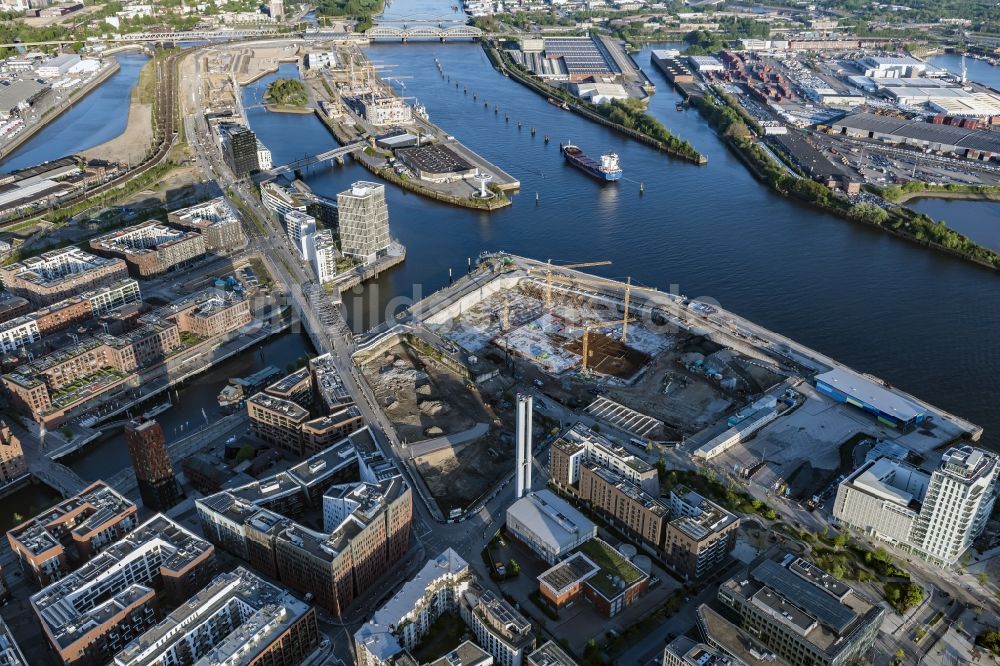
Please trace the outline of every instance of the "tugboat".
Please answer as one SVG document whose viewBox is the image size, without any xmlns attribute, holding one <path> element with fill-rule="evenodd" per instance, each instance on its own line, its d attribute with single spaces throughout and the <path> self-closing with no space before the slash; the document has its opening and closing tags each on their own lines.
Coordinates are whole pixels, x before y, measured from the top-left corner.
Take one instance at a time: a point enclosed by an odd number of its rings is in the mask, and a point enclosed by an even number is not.
<svg viewBox="0 0 1000 666">
<path fill-rule="evenodd" d="M 577 146 L 568 143 L 560 147 L 568 163 L 605 182 L 611 182 L 619 180 L 622 176 L 623 172 L 619 165 L 619 156 L 614 153 L 606 153 L 600 156 L 602 161 L 598 162 L 588 156 Z"/>
<path fill-rule="evenodd" d="M 563 101 L 561 102 L 551 97 L 548 97 L 547 100 L 549 103 L 563 110 L 569 111 L 569 107 L 567 103 Z"/>
</svg>

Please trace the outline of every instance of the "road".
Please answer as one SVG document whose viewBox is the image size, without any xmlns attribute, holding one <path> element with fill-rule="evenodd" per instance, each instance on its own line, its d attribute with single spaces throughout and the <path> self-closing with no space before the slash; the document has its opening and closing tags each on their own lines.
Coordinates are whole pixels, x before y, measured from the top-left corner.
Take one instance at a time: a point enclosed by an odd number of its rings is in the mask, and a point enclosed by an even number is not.
<svg viewBox="0 0 1000 666">
<path fill-rule="evenodd" d="M 513 500 L 513 489 L 509 481 L 473 515 L 461 523 L 447 523 L 432 500 L 421 491 L 422 485 L 413 479 L 403 460 L 405 452 L 393 428 L 379 408 L 376 398 L 354 364 L 352 355 L 356 348 L 354 336 L 344 320 L 340 307 L 317 281 L 309 265 L 301 260 L 273 216 L 249 189 L 253 185 L 244 179 L 238 179 L 224 162 L 201 111 L 200 86 L 201 71 L 196 60 L 196 74 L 181 93 L 185 102 L 191 101 L 193 108 L 185 114 L 186 129 L 197 163 L 206 175 L 234 197 L 241 207 L 244 229 L 250 242 L 249 251 L 259 255 L 297 313 L 319 354 L 329 353 L 347 389 L 354 398 L 376 442 L 387 458 L 392 459 L 420 499 L 414 502 L 415 535 L 422 547 L 417 553 L 419 561 L 411 554 L 407 563 L 395 569 L 400 583 L 426 561 L 448 547 L 455 549 L 470 565 L 484 584 L 500 591 L 490 580 L 480 552 L 504 520 L 506 509 Z M 351 614 L 364 618 L 385 595 L 365 600 Z M 545 486 L 545 474 L 541 472 L 535 475 L 535 485 L 540 488 Z M 395 589 L 393 584 L 377 587 L 387 593 Z"/>
</svg>

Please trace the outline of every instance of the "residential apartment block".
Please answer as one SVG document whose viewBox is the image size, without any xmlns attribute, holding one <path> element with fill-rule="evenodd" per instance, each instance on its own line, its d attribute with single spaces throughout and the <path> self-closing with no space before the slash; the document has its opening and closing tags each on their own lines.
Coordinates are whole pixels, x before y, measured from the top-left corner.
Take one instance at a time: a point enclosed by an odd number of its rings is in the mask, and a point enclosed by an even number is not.
<svg viewBox="0 0 1000 666">
<path fill-rule="evenodd" d="M 87 290 L 117 282 L 129 277 L 126 263 L 118 258 L 101 258 L 74 247 L 52 250 L 1 268 L 0 280 L 10 294 L 24 298 L 37 307 L 49 305 Z"/>
<path fill-rule="evenodd" d="M 314 594 L 317 604 L 338 615 L 408 551 L 412 521 L 412 493 L 401 476 L 379 456 L 364 456 L 348 438 L 291 469 L 261 481 L 195 501 L 205 534 L 214 543 L 249 562 L 255 568 L 294 589 Z M 330 532 L 318 532 L 295 521 L 307 510 L 335 513 L 333 508 L 326 512 L 328 500 L 340 506 L 339 521 L 330 520 Z"/>
<path fill-rule="evenodd" d="M 240 566 L 231 572 L 221 574 L 160 622 L 142 634 L 115 656 L 114 666 L 163 666 L 169 664 L 214 664 L 230 666 L 251 666 L 259 664 L 300 664 L 318 645 L 319 633 L 314 609 L 285 590 L 266 581 Z"/>
<path fill-rule="evenodd" d="M 588 460 L 580 465 L 578 494 L 580 499 L 645 543 L 660 551 L 665 541 L 668 522 L 670 517 L 667 508 L 657 499 L 651 496 L 616 472 Z"/>
<path fill-rule="evenodd" d="M 938 468 L 928 473 L 904 462 L 885 457 L 867 462 L 843 481 L 838 488 L 833 514 L 843 524 L 912 552 L 934 563 L 945 566 L 953 566 L 982 532 L 993 509 L 998 471 L 998 459 L 995 454 L 963 444 L 946 451 Z"/>
<path fill-rule="evenodd" d="M 292 455 L 308 455 L 321 451 L 364 426 L 364 419 L 345 388 L 330 355 L 313 358 L 309 365 L 275 382 L 247 400 L 247 410 L 254 433 L 262 440 Z M 318 411 L 320 416 L 311 416 Z"/>
<path fill-rule="evenodd" d="M 355 652 L 357 666 L 392 666 L 396 664 L 415 663 L 408 655 L 427 634 L 435 621 L 446 612 L 458 613 L 462 595 L 468 590 L 473 580 L 468 564 L 450 547 L 431 560 L 388 601 L 354 635 Z"/>
<path fill-rule="evenodd" d="M 580 424 L 576 424 L 553 443 L 550 450 L 550 477 L 560 490 L 584 503 L 632 536 L 648 551 L 670 564 L 676 573 L 690 580 L 708 575 L 725 561 L 735 544 L 735 534 L 740 518 L 684 487 L 674 489 L 667 504 L 661 500 L 657 469 Z"/>
<path fill-rule="evenodd" d="M 29 666 L 29 664 L 6 623 L 0 618 L 0 666 Z"/>
<path fill-rule="evenodd" d="M 550 479 L 563 492 L 575 493 L 580 481 L 581 467 L 586 461 L 615 472 L 627 481 L 654 497 L 659 497 L 659 484 L 657 470 L 651 465 L 581 423 L 576 423 L 562 434 L 550 447 Z"/>
<path fill-rule="evenodd" d="M 138 284 L 135 280 L 127 279 L 112 284 L 96 288 L 37 309 L 24 315 L 0 324 L 0 351 L 11 353 L 48 335 L 64 330 L 114 311 L 127 305 L 141 301 L 141 295 Z"/>
<path fill-rule="evenodd" d="M 220 197 L 186 208 L 180 209 L 168 213 L 167 220 L 169 224 L 182 229 L 186 229 L 200 233 L 203 238 L 206 250 L 218 253 L 227 253 L 246 247 L 247 241 L 238 214 L 226 198 Z"/>
<path fill-rule="evenodd" d="M 678 636 L 667 644 L 662 657 L 662 666 L 745 666 L 743 661 L 736 662 L 724 653 L 709 646 L 695 641 L 685 636 Z"/>
<path fill-rule="evenodd" d="M 162 368 L 168 356 L 182 346 L 181 333 L 193 333 L 203 338 L 211 338 L 231 333 L 251 321 L 248 301 L 241 295 L 208 290 L 185 298 L 139 318 L 138 327 L 120 335 L 98 334 L 17 367 L 14 371 L 3 376 L 3 383 L 12 403 L 22 411 L 51 427 L 58 426 L 77 408 L 93 404 L 111 391 L 131 381 L 134 374 Z"/>
<path fill-rule="evenodd" d="M 125 427 L 126 442 L 143 505 L 153 511 L 165 511 L 183 499 L 180 487 L 176 480 L 171 459 L 166 446 L 165 437 L 161 426 L 154 420 L 135 419 L 129 422 Z"/>
<path fill-rule="evenodd" d="M 494 659 L 494 663 L 500 666 L 523 666 L 526 655 L 534 649 L 535 637 L 531 623 L 507 601 L 493 592 L 474 585 L 460 596 L 460 614 L 466 624 L 472 631 L 477 641 Z"/>
<path fill-rule="evenodd" d="M 747 631 L 791 666 L 844 666 L 862 658 L 872 646 L 877 636 L 885 610 L 843 582 L 831 576 L 805 560 L 788 555 L 782 563 L 767 559 L 746 572 L 723 583 L 718 590 L 718 599 L 732 613 L 734 626 Z M 710 633 L 709 641 L 714 642 Z"/>
<path fill-rule="evenodd" d="M 723 565 L 735 545 L 736 533 L 740 523 L 739 517 L 682 485 L 671 490 L 669 497 L 669 511 L 672 518 L 667 526 L 663 550 L 667 561 L 671 563 L 674 570 L 689 580 L 695 580 L 710 574 Z"/>
<path fill-rule="evenodd" d="M 578 663 L 571 657 L 558 645 L 551 640 L 544 643 L 526 657 L 526 664 L 529 666 L 578 666 Z"/>
<path fill-rule="evenodd" d="M 148 221 L 103 235 L 90 241 L 89 245 L 93 251 L 102 256 L 123 259 L 134 277 L 141 278 L 155 277 L 181 266 L 185 266 L 206 253 L 205 241 L 201 234 L 193 231 L 181 231 L 155 221 Z"/>
<path fill-rule="evenodd" d="M 168 605 L 176 606 L 204 587 L 214 575 L 214 547 L 161 514 L 144 523 L 126 536 L 108 547 L 76 571 L 51 584 L 32 596 L 30 602 L 51 647 L 60 662 L 69 666 L 103 666 L 111 662 L 114 656 L 155 624 L 158 592 Z"/>
<path fill-rule="evenodd" d="M 7 537 L 12 553 L 17 557 L 23 574 L 38 586 L 43 587 L 65 576 L 78 564 L 88 560 L 135 528 L 138 523 L 138 509 L 135 504 L 101 481 L 96 481 L 75 496 L 68 498 L 7 532 Z"/>
<path fill-rule="evenodd" d="M 358 180 L 349 190 L 339 193 L 337 197 L 340 241 L 343 254 L 350 257 L 356 257 L 367 264 L 379 257 L 386 255 L 391 242 L 389 230 L 389 216 L 384 185 Z"/>
</svg>

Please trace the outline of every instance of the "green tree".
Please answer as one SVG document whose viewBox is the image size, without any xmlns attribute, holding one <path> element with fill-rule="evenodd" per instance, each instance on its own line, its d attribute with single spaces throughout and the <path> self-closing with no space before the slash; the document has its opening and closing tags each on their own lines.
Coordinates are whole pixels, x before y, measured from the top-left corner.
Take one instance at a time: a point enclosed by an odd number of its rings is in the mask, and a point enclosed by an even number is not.
<svg viewBox="0 0 1000 666">
<path fill-rule="evenodd" d="M 994 654 L 1000 655 L 1000 630 L 993 628 L 982 632 L 976 637 L 975 642 L 978 645 L 985 648 Z"/>
</svg>

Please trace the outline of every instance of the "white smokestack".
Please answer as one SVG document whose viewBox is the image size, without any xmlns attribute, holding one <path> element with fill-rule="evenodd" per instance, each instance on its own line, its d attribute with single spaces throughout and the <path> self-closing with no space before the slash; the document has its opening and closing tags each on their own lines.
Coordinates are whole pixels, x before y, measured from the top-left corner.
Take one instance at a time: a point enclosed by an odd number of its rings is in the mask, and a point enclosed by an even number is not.
<svg viewBox="0 0 1000 666">
<path fill-rule="evenodd" d="M 516 462 L 515 499 L 519 499 L 531 491 L 532 479 L 532 450 L 533 396 L 518 394 L 516 405 Z"/>
</svg>

